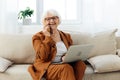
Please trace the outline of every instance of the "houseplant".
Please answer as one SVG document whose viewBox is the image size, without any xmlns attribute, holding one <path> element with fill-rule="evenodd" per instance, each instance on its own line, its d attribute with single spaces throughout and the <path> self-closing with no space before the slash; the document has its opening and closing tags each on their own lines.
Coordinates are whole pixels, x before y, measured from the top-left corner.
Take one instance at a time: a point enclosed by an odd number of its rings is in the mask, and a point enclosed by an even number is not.
<svg viewBox="0 0 120 80">
<path fill-rule="evenodd" d="M 32 16 L 34 12 L 35 11 L 29 8 L 31 7 L 26 7 L 26 9 L 25 10 L 21 10 L 18 14 L 18 19 L 22 20 L 21 19 L 23 20 L 23 24 L 30 24 L 31 22 L 31 16 Z"/>
</svg>

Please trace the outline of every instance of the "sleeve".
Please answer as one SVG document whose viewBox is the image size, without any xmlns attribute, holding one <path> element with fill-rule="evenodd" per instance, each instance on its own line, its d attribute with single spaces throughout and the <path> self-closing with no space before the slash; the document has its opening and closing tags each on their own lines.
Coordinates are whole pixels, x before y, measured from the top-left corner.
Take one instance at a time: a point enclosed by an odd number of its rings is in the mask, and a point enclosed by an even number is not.
<svg viewBox="0 0 120 80">
<path fill-rule="evenodd" d="M 73 43 L 73 41 L 70 34 L 68 33 L 62 32 L 62 33 L 67 41 L 68 46 L 71 46 Z"/>
<path fill-rule="evenodd" d="M 43 61 L 47 61 L 51 52 L 51 47 L 54 46 L 55 43 L 54 42 L 51 37 L 47 36 L 44 37 L 46 38 L 42 38 L 42 36 L 34 35 L 32 39 L 33 43 L 33 47 L 34 47 L 36 54 L 36 59 L 41 59 Z"/>
<path fill-rule="evenodd" d="M 70 34 L 67 34 L 67 38 L 69 46 L 71 46 L 73 43 L 73 41 Z"/>
</svg>

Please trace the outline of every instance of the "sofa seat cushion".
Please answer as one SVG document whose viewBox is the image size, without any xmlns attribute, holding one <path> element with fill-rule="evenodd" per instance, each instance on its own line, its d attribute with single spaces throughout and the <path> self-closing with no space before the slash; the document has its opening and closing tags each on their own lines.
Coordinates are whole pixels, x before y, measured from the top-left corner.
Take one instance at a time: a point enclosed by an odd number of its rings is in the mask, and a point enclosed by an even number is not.
<svg viewBox="0 0 120 80">
<path fill-rule="evenodd" d="M 87 65 L 85 72 L 85 74 L 93 74 L 94 72 L 94 71 L 91 65 Z"/>
<path fill-rule="evenodd" d="M 13 65 L 4 72 L 5 73 L 0 73 L 0 80 L 32 80 L 32 79 L 28 71 L 27 71 L 29 64 L 25 64 L 17 65 L 15 64 Z M 101 74 L 97 73 L 94 73 L 92 67 L 89 65 L 87 65 L 87 66 L 83 80 L 119 80 L 120 78 L 119 74 L 120 76 L 120 72 L 119 71 L 106 73 L 99 73 Z M 42 80 L 44 80 L 43 78 Z"/>
<path fill-rule="evenodd" d="M 32 79 L 28 71 L 27 70 L 29 65 L 25 65 L 27 64 L 23 65 L 13 65 L 7 69 L 4 73 L 0 73 L 0 80 L 32 80 Z"/>
<path fill-rule="evenodd" d="M 94 72 L 91 66 L 89 65 L 87 65 L 87 66 L 83 80 L 120 80 L 120 71 L 111 72 L 101 73 L 94 73 Z"/>
</svg>

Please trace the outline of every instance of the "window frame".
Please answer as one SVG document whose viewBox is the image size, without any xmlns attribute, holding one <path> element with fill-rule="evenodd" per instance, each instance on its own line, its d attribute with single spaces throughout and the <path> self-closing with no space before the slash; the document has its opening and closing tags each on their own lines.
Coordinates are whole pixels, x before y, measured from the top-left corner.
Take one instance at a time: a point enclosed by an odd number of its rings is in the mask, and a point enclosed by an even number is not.
<svg viewBox="0 0 120 80">
<path fill-rule="evenodd" d="M 63 25 L 69 25 L 74 24 L 75 25 L 83 23 L 82 22 L 82 0 L 77 0 L 77 6 L 78 4 L 77 9 L 77 15 L 78 19 L 76 20 L 62 20 L 61 23 Z M 36 18 L 36 22 L 32 22 L 31 26 L 32 25 L 41 25 L 41 15 L 43 12 L 43 3 L 42 5 L 43 1 L 44 0 L 36 0 L 36 14 L 33 14 L 37 16 Z"/>
</svg>

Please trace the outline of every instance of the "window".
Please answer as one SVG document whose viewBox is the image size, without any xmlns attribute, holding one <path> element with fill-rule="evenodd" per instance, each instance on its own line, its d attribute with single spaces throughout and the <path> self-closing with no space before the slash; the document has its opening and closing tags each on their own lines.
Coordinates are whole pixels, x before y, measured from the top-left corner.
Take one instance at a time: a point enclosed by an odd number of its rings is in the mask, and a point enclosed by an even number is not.
<svg viewBox="0 0 120 80">
<path fill-rule="evenodd" d="M 30 18 L 32 18 L 32 23 L 36 23 L 37 19 L 35 18 L 37 17 L 36 12 L 36 0 L 18 0 L 18 12 L 22 10 L 25 10 L 27 6 L 28 7 L 29 7 L 34 10 L 34 15 Z"/>
<path fill-rule="evenodd" d="M 70 23 L 75 24 L 77 24 L 81 22 L 81 0 L 19 0 L 18 6 L 19 10 L 22 10 L 26 8 L 26 7 L 30 7 L 30 8 L 34 9 L 34 15 L 32 17 L 32 22 L 36 24 L 40 24 L 40 17 L 42 12 L 47 10 L 49 9 L 53 9 L 57 10 L 60 14 L 62 19 L 62 23 L 65 24 L 69 23 L 70 25 Z"/>
</svg>

